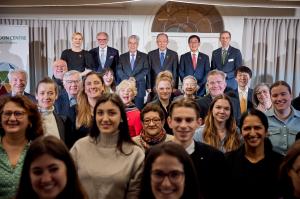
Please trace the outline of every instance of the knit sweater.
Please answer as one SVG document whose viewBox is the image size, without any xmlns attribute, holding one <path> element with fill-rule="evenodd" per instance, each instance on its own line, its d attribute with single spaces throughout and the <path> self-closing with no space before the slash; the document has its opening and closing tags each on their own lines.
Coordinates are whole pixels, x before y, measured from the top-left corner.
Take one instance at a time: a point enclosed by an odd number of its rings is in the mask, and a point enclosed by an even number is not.
<svg viewBox="0 0 300 199">
<path fill-rule="evenodd" d="M 88 194 L 90 199 L 104 199 L 129 198 L 131 199 L 138 198 L 140 187 L 141 174 L 143 169 L 144 153 L 138 146 L 127 143 L 123 143 L 123 150 L 127 155 L 120 152 L 116 147 L 119 133 L 113 134 L 101 134 L 97 140 L 97 142 L 89 136 L 83 138 L 77 141 L 71 149 L 71 153 L 77 165 L 78 173 L 80 179 L 84 187 Z"/>
</svg>

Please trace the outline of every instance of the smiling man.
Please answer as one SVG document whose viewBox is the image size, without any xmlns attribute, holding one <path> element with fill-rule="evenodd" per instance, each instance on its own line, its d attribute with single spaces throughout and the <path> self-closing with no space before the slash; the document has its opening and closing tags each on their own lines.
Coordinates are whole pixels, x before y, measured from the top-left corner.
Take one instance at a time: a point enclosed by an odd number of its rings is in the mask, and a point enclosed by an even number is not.
<svg viewBox="0 0 300 199">
<path fill-rule="evenodd" d="M 285 155 L 290 146 L 295 142 L 297 132 L 300 132 L 300 112 L 295 109 L 291 106 L 292 96 L 291 89 L 288 83 L 284 81 L 278 81 L 271 85 L 270 90 L 272 104 L 272 108 L 266 112 L 268 118 L 269 124 L 269 137 L 273 145 L 275 150 L 280 153 Z"/>
<path fill-rule="evenodd" d="M 67 62 L 61 59 L 57 59 L 59 60 L 54 61 L 52 66 L 52 70 L 53 74 L 52 78 L 56 83 L 58 85 L 58 89 L 59 93 L 60 94 L 64 88 L 63 83 L 63 77 L 64 73 L 68 71 Z"/>
<path fill-rule="evenodd" d="M 200 114 L 201 110 L 195 101 L 191 99 L 185 98 L 179 98 L 181 99 L 174 100 L 170 106 L 169 111 L 168 123 L 170 127 L 173 131 L 174 137 L 174 141 L 182 146 L 187 151 L 191 158 L 194 164 L 195 168 L 197 172 L 197 176 L 199 180 L 199 188 L 205 199 L 218 199 L 222 198 L 224 183 L 224 169 L 225 159 L 223 153 L 212 147 L 206 144 L 194 141 L 193 138 L 195 131 L 202 123 L 202 119 L 200 118 Z"/>
</svg>

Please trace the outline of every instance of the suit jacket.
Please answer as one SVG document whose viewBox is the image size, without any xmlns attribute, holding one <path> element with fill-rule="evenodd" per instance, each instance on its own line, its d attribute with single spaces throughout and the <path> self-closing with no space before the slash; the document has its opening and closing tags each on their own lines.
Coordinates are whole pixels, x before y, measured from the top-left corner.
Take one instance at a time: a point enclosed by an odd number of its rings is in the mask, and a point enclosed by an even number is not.
<svg viewBox="0 0 300 199">
<path fill-rule="evenodd" d="M 181 81 L 183 81 L 183 78 L 189 75 L 193 76 L 197 79 L 197 83 L 199 87 L 199 89 L 197 93 L 198 96 L 202 96 L 205 94 L 205 90 L 206 78 L 207 74 L 210 70 L 209 58 L 207 55 L 200 52 L 198 53 L 197 64 L 195 71 L 192 63 L 192 59 L 191 52 L 188 52 L 182 55 L 181 55 L 180 59 L 179 74 Z"/>
<path fill-rule="evenodd" d="M 208 112 L 209 108 L 210 105 L 213 100 L 210 94 L 207 95 L 203 97 L 198 100 L 197 101 L 197 102 L 199 106 L 201 111 L 200 114 L 200 116 L 203 120 L 206 117 Z M 234 97 L 229 96 L 231 102 L 233 107 L 233 113 L 236 120 L 236 123 L 239 124 L 239 119 L 240 121 L 241 114 L 239 106 L 239 101 Z"/>
<path fill-rule="evenodd" d="M 300 96 L 297 97 L 292 100 L 292 105 L 296 110 L 300 111 Z"/>
<path fill-rule="evenodd" d="M 242 65 L 242 56 L 240 50 L 231 46 L 229 46 L 226 59 L 224 65 L 222 63 L 222 48 L 219 48 L 213 51 L 211 61 L 211 70 L 216 69 L 220 70 L 226 73 L 227 75 L 226 79 L 227 83 L 227 87 L 228 86 L 234 89 L 238 88 L 237 87 L 237 84 L 235 78 L 234 73 L 237 68 L 238 67 Z"/>
<path fill-rule="evenodd" d="M 144 97 L 146 93 L 146 82 L 146 77 L 148 74 L 149 70 L 148 59 L 147 54 L 137 51 L 136 57 L 133 71 L 131 68 L 130 60 L 130 56 L 129 52 L 123 53 L 125 54 L 120 55 L 119 63 L 117 69 L 117 74 L 119 82 L 117 83 L 119 83 L 123 80 L 128 79 L 131 77 L 135 77 L 136 83 L 138 94 L 137 92 L 137 97 Z"/>
<path fill-rule="evenodd" d="M 65 141 L 65 134 L 67 126 L 66 124 L 67 120 L 66 122 L 67 118 L 66 117 L 60 116 L 54 112 L 53 113 L 53 114 L 55 118 L 57 126 L 61 140 Z"/>
<path fill-rule="evenodd" d="M 55 113 L 58 113 L 56 114 L 61 115 L 69 118 L 72 122 L 75 121 L 76 117 L 76 113 L 71 110 L 70 104 L 69 97 L 66 91 L 64 90 L 58 97 L 54 104 L 55 109 Z"/>
<path fill-rule="evenodd" d="M 119 51 L 116 49 L 111 47 L 107 47 L 106 61 L 105 62 L 104 66 L 101 65 L 101 63 L 99 55 L 99 47 L 97 47 L 92 49 L 88 52 L 91 54 L 94 61 L 95 67 L 92 69 L 95 71 L 100 72 L 105 68 L 110 68 L 114 71 L 115 77 L 116 75 L 116 69 L 119 59 Z"/>
<path fill-rule="evenodd" d="M 37 104 L 37 101 L 34 95 L 32 95 L 26 92 L 24 92 L 24 96 L 25 96 L 29 99 L 35 104 Z M 12 96 L 12 92 L 8 92 L 10 93 L 3 94 L 6 96 Z"/>
<path fill-rule="evenodd" d="M 252 98 L 253 94 L 253 89 L 249 88 L 248 90 L 247 103 L 247 110 L 251 110 L 249 109 L 253 108 Z M 232 92 L 234 92 L 234 94 L 238 101 L 238 105 L 240 108 L 240 101 L 239 96 L 238 89 L 236 89 Z"/>
<path fill-rule="evenodd" d="M 150 88 L 154 88 L 155 86 L 155 81 L 157 76 L 159 72 L 166 70 L 170 71 L 172 73 L 175 85 L 175 88 L 178 88 L 178 56 L 177 52 L 168 49 L 167 48 L 165 57 L 162 68 L 160 65 L 160 58 L 159 49 L 158 49 L 151 51 L 148 53 L 149 67 L 148 83 L 150 83 Z"/>
</svg>

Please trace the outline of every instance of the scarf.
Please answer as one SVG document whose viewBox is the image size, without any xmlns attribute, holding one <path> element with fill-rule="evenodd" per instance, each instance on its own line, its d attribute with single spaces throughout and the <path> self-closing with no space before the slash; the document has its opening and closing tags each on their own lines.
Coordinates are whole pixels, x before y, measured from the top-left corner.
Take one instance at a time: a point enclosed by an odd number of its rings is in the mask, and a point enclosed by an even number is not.
<svg viewBox="0 0 300 199">
<path fill-rule="evenodd" d="M 160 143 L 165 141 L 165 140 L 167 136 L 167 135 L 164 129 L 162 129 L 162 131 L 156 135 L 153 136 L 148 134 L 143 130 L 141 131 L 140 138 L 140 142 L 142 146 L 146 149 L 148 149 L 152 146 Z"/>
</svg>

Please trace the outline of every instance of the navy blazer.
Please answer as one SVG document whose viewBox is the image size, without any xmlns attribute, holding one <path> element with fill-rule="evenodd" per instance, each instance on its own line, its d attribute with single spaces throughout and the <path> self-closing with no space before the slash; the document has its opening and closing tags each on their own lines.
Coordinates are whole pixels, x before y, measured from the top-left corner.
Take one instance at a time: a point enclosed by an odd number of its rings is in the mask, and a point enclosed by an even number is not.
<svg viewBox="0 0 300 199">
<path fill-rule="evenodd" d="M 160 58 L 159 49 L 155 49 L 157 50 L 150 51 L 148 54 L 149 64 L 149 75 L 148 77 L 150 85 L 151 85 L 150 88 L 154 88 L 155 86 L 155 81 L 157 76 L 159 72 L 166 70 L 170 71 L 172 73 L 175 85 L 175 88 L 178 88 L 178 80 L 179 82 L 178 73 L 178 56 L 177 52 L 173 51 L 169 49 L 166 50 L 166 53 L 162 68 L 161 69 L 160 62 Z"/>
<path fill-rule="evenodd" d="M 247 103 L 247 110 L 251 110 L 249 109 L 253 108 L 252 98 L 253 94 L 253 89 L 249 88 L 248 90 Z M 234 94 L 236 97 L 237 98 L 239 107 L 240 107 L 240 101 L 239 96 L 238 89 L 236 89 L 232 92 L 234 92 Z"/>
<path fill-rule="evenodd" d="M 238 67 L 242 65 L 242 56 L 240 50 L 231 46 L 229 46 L 226 59 L 224 65 L 222 63 L 222 48 L 219 48 L 217 49 L 212 52 L 211 65 L 211 70 L 216 69 L 220 70 L 226 73 L 227 75 L 226 79 L 227 83 L 227 86 L 231 87 L 232 89 L 236 89 L 237 87 L 237 82 L 236 82 L 234 73 L 237 68 Z"/>
<path fill-rule="evenodd" d="M 189 75 L 190 75 L 194 76 L 197 80 L 197 84 L 198 82 L 199 89 L 197 93 L 198 96 L 203 96 L 205 93 L 205 87 L 207 74 L 210 70 L 209 58 L 206 54 L 199 52 L 198 54 L 196 70 L 194 70 L 192 62 L 192 57 L 191 52 L 188 52 L 182 55 L 181 55 L 180 59 L 179 74 L 181 81 L 183 81 L 183 78 Z"/>
<path fill-rule="evenodd" d="M 198 104 L 200 108 L 200 117 L 204 120 L 207 115 L 209 108 L 210 105 L 213 100 L 210 94 L 209 94 L 203 97 L 198 100 L 197 101 Z M 230 95 L 228 95 L 232 104 L 233 108 L 233 113 L 237 124 L 239 124 L 239 122 L 241 115 L 240 109 L 239 102 L 236 98 L 237 97 L 233 97 Z"/>
<path fill-rule="evenodd" d="M 146 77 L 148 74 L 149 70 L 148 59 L 147 54 L 137 51 L 136 57 L 133 71 L 131 68 L 130 60 L 130 56 L 129 52 L 123 53 L 125 54 L 120 55 L 119 63 L 117 67 L 117 74 L 119 82 L 118 82 L 119 84 L 122 80 L 129 79 L 130 77 L 134 77 L 136 81 L 137 91 L 138 91 L 137 96 L 138 97 L 144 97 L 146 93 L 146 82 Z"/>
<path fill-rule="evenodd" d="M 55 102 L 54 105 L 55 109 L 55 113 L 62 116 L 68 117 L 70 121 L 75 123 L 76 115 L 76 113 L 71 109 L 70 104 L 69 97 L 66 91 L 64 90 L 58 97 Z"/>
<path fill-rule="evenodd" d="M 116 69 L 119 59 L 119 52 L 117 49 L 110 47 L 107 46 L 107 50 L 106 59 L 104 66 L 104 68 L 101 64 L 100 58 L 99 55 L 99 47 L 94 48 L 89 51 L 89 52 L 92 56 L 95 65 L 93 69 L 95 71 L 100 72 L 105 68 L 110 68 L 114 71 L 115 77 L 116 75 Z"/>
<path fill-rule="evenodd" d="M 24 92 L 24 96 L 25 96 L 29 99 L 35 104 L 37 104 L 37 101 L 34 95 L 32 95 L 26 92 Z M 8 92 L 10 93 L 3 94 L 6 96 L 12 96 L 12 92 Z"/>
</svg>

